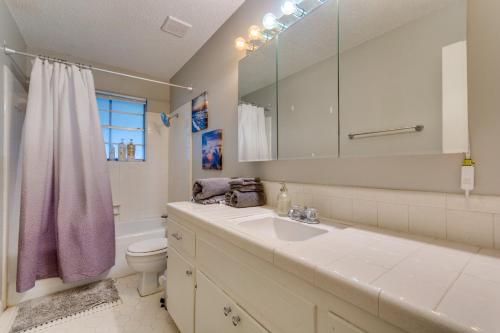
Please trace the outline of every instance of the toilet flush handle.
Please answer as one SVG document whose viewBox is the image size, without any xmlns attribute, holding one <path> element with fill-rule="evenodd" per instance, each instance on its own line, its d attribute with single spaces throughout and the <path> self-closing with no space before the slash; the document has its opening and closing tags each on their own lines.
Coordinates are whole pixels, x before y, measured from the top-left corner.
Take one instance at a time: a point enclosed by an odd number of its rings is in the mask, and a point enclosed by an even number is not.
<svg viewBox="0 0 500 333">
<path fill-rule="evenodd" d="M 177 240 L 179 241 L 182 240 L 182 235 L 178 233 L 173 233 L 172 236 L 173 237 Z"/>
</svg>

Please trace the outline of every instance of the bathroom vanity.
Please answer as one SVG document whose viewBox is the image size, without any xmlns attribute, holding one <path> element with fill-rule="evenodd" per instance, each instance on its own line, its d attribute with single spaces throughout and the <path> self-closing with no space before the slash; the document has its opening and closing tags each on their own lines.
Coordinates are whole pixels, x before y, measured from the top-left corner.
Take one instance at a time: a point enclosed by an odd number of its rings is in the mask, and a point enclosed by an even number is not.
<svg viewBox="0 0 500 333">
<path fill-rule="evenodd" d="M 221 205 L 204 206 L 187 202 L 169 203 L 169 250 L 167 278 L 167 309 L 182 333 L 247 332 L 323 333 L 332 332 L 352 333 L 369 332 L 466 332 L 489 331 L 496 320 L 494 313 L 483 310 L 482 316 L 474 315 L 477 321 L 472 325 L 456 314 L 456 304 L 468 304 L 467 309 L 494 303 L 498 293 L 471 294 L 471 288 L 461 281 L 472 276 L 479 266 L 486 268 L 480 248 L 370 228 L 360 227 L 323 220 L 321 224 L 312 226 L 278 217 L 268 207 L 236 209 Z M 418 301 L 409 301 L 397 288 L 419 294 Z M 500 261 L 500 257 L 489 256 L 488 259 Z"/>
</svg>

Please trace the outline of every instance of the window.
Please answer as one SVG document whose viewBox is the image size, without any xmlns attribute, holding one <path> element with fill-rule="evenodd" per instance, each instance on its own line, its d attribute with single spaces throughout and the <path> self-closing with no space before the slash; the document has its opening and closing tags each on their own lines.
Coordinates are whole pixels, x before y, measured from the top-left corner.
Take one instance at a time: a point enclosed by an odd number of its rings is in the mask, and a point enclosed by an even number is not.
<svg viewBox="0 0 500 333">
<path fill-rule="evenodd" d="M 135 160 L 144 161 L 146 156 L 145 124 L 146 100 L 138 98 L 128 97 L 113 94 L 97 93 L 97 101 L 104 140 L 106 148 L 106 155 L 109 160 L 118 160 L 118 145 L 123 141 L 126 145 L 132 140 L 136 147 Z M 109 156 L 111 145 L 114 145 L 115 156 Z"/>
</svg>

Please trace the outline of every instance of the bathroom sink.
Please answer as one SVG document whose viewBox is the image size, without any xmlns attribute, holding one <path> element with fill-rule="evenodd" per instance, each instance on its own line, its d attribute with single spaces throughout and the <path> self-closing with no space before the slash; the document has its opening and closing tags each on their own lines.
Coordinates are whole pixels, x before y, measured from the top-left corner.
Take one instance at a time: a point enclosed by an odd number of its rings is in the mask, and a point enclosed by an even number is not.
<svg viewBox="0 0 500 333">
<path fill-rule="evenodd" d="M 238 225 L 248 233 L 266 237 L 283 241 L 302 241 L 307 240 L 328 232 L 329 231 L 301 223 L 285 219 L 274 217 L 265 217 L 261 218 L 249 220 L 238 223 Z"/>
</svg>

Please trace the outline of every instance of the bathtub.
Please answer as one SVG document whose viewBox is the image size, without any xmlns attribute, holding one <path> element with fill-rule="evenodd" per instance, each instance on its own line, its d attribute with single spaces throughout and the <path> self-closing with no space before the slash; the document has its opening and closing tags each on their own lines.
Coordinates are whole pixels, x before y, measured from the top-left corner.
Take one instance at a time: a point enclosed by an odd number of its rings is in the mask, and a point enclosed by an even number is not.
<svg viewBox="0 0 500 333">
<path fill-rule="evenodd" d="M 135 242 L 148 239 L 165 237 L 166 233 L 166 219 L 158 218 L 151 218 L 149 219 L 139 220 L 134 222 L 120 223 L 116 223 L 116 254 L 115 265 L 109 272 L 108 276 L 115 278 L 123 277 L 135 273 L 128 266 L 125 255 L 128 247 Z"/>
<path fill-rule="evenodd" d="M 63 284 L 59 278 L 51 278 L 37 281 L 35 287 L 24 293 L 17 293 L 15 289 L 15 268 L 11 269 L 11 275 L 8 285 L 8 297 L 7 302 L 8 306 L 13 306 L 19 303 L 27 300 L 52 294 L 67 289 L 72 288 L 109 277 L 116 278 L 123 277 L 135 273 L 128 266 L 125 255 L 127 249 L 129 245 L 137 241 L 153 238 L 165 237 L 166 233 L 166 220 L 161 218 L 151 218 L 133 222 L 116 224 L 116 253 L 115 266 L 109 271 L 98 277 L 84 281 L 72 283 Z M 16 257 L 11 257 L 10 267 L 16 267 L 17 263 Z M 15 253 L 17 257 L 17 250 Z"/>
</svg>

